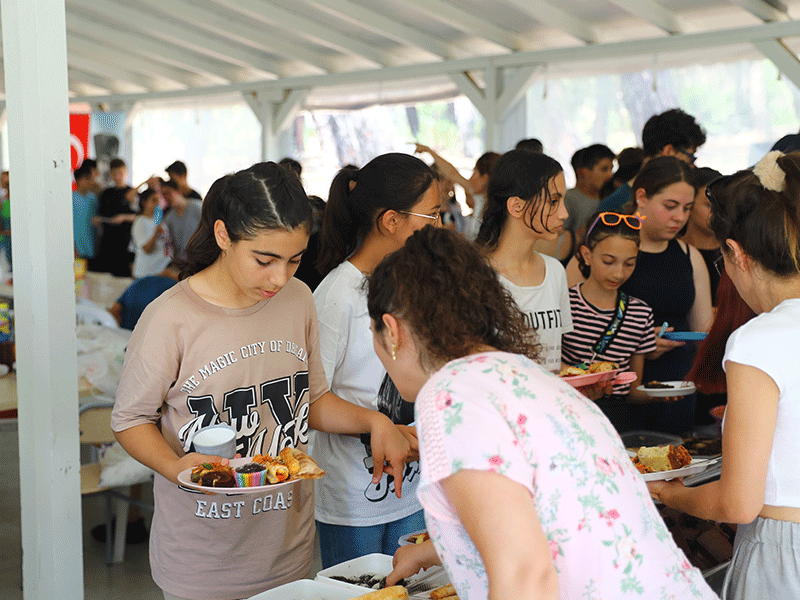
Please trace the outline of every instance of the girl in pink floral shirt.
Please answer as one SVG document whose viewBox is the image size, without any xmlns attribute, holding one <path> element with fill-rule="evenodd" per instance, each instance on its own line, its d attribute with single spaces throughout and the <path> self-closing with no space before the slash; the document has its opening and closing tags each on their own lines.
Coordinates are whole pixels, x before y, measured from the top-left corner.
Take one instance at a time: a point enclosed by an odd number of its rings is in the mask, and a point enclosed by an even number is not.
<svg viewBox="0 0 800 600">
<path fill-rule="evenodd" d="M 376 351 L 405 399 L 416 401 L 416 420 L 420 444 L 422 477 L 418 491 L 432 543 L 401 548 L 395 556 L 395 569 L 387 584 L 441 561 L 462 600 L 513 598 L 607 599 L 612 598 L 716 598 L 697 569 L 691 566 L 668 532 L 612 425 L 592 402 L 534 362 L 535 350 L 522 316 L 482 257 L 467 243 L 447 231 L 427 227 L 410 237 L 404 248 L 387 258 L 370 276 L 368 301 Z"/>
</svg>

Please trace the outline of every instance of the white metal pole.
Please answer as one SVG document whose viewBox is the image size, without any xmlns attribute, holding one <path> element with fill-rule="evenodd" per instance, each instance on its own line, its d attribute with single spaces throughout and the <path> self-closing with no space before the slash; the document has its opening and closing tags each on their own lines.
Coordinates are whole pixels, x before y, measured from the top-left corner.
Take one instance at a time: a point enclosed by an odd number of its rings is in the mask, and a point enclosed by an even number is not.
<svg viewBox="0 0 800 600">
<path fill-rule="evenodd" d="M 8 123 L 16 339 L 24 598 L 28 600 L 83 599 L 83 585 L 75 315 L 69 140 L 65 10 L 65 0 L 3 0 L 0 6 L 2 13 L 3 52 Z"/>
</svg>

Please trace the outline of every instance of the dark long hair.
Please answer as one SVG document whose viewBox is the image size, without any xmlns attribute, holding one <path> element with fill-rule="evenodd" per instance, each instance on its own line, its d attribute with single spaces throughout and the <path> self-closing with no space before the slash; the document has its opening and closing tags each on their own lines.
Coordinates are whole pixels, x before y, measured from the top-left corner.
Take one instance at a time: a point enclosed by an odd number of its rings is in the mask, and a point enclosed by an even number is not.
<svg viewBox="0 0 800 600">
<path fill-rule="evenodd" d="M 185 261 L 180 265 L 182 278 L 198 273 L 215 262 L 221 253 L 214 234 L 214 224 L 218 219 L 224 223 L 231 242 L 254 238 L 260 231 L 279 229 L 290 231 L 301 226 L 310 231 L 312 223 L 312 211 L 310 203 L 301 184 L 296 176 L 273 162 L 261 162 L 247 169 L 222 177 L 213 183 L 207 194 L 203 203 L 201 219 L 198 228 L 187 243 Z"/>
<path fill-rule="evenodd" d="M 635 241 L 638 247 L 640 244 L 640 230 L 634 229 L 627 225 L 622 218 L 615 226 L 606 225 L 599 217 L 600 213 L 596 211 L 588 221 L 589 229 L 584 239 L 577 241 L 575 255 L 578 263 L 579 269 L 584 278 L 589 278 L 591 271 L 590 266 L 586 263 L 581 251 L 581 247 L 585 246 L 592 250 L 603 240 L 613 236 L 617 236 Z"/>
<path fill-rule="evenodd" d="M 716 183 L 709 184 L 707 188 L 712 207 L 711 227 L 724 252 L 728 251 L 726 240 L 731 239 L 737 242 L 748 256 L 757 261 L 764 269 L 778 276 L 790 276 L 800 274 L 800 153 L 778 154 L 771 152 L 752 169 L 741 171 Z M 766 188 L 761 178 L 769 175 L 759 175 L 763 170 L 770 170 L 772 179 L 776 177 L 783 180 L 782 192 Z"/>
<path fill-rule="evenodd" d="M 526 325 L 524 316 L 509 293 L 499 281 L 496 273 L 477 249 L 462 237 L 449 230 L 427 226 L 410 236 L 403 247 L 385 258 L 367 280 L 368 292 L 368 309 L 375 331 L 379 333 L 385 328 L 381 317 L 388 312 L 401 317 L 408 322 L 423 351 L 422 362 L 435 367 L 468 354 L 480 345 L 487 345 L 502 351 L 524 354 L 535 360 L 539 349 L 535 341 L 535 332 Z"/>
<path fill-rule="evenodd" d="M 643 189 L 647 198 L 654 196 L 670 185 L 681 182 L 685 182 L 696 189 L 695 179 L 692 175 L 692 167 L 686 163 L 672 156 L 658 156 L 646 161 L 632 184 L 632 200 L 625 208 L 627 212 L 634 213 L 636 209 L 636 193 L 638 189 Z"/>
<path fill-rule="evenodd" d="M 529 212 L 529 226 L 537 232 L 535 223 L 539 214 L 544 222 L 551 212 L 547 201 L 550 196 L 550 181 L 563 171 L 559 163 L 547 155 L 524 150 L 515 149 L 503 154 L 494 166 L 490 178 L 487 195 L 487 201 L 476 240 L 476 244 L 486 250 L 493 250 L 496 246 L 507 219 L 507 200 L 512 197 L 518 197 L 534 207 Z"/>
<path fill-rule="evenodd" d="M 360 169 L 344 168 L 336 175 L 331 186 L 320 234 L 320 247 L 317 268 L 324 276 L 340 264 L 355 251 L 383 214 L 388 210 L 408 211 L 416 204 L 437 178 L 433 170 L 419 158 L 403 153 L 388 153 L 375 158 Z"/>
</svg>

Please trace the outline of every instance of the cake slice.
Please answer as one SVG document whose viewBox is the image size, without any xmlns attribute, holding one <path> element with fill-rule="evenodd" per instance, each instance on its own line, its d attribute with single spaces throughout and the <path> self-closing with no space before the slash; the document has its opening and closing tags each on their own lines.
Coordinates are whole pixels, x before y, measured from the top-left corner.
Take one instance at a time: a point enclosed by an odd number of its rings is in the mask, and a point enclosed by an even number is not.
<svg viewBox="0 0 800 600">
<path fill-rule="evenodd" d="M 644 466 L 650 472 L 657 472 L 678 469 L 691 463 L 692 459 L 684 447 L 669 445 L 670 446 L 646 447 L 642 447 L 638 450 L 636 458 L 638 463 Z"/>
</svg>

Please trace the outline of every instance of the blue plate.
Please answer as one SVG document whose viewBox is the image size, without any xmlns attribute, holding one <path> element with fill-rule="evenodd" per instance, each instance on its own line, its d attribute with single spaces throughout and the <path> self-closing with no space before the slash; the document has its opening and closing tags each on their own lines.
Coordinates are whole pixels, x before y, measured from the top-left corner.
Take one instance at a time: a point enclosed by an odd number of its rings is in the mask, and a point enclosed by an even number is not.
<svg viewBox="0 0 800 600">
<path fill-rule="evenodd" d="M 682 332 L 674 331 L 672 332 L 665 332 L 662 337 L 665 339 L 676 341 L 703 341 L 707 336 L 707 332 Z"/>
</svg>

